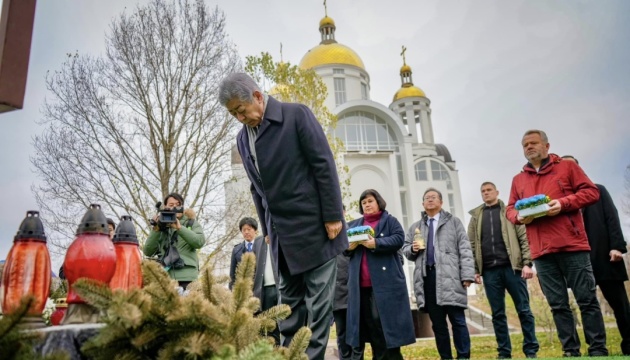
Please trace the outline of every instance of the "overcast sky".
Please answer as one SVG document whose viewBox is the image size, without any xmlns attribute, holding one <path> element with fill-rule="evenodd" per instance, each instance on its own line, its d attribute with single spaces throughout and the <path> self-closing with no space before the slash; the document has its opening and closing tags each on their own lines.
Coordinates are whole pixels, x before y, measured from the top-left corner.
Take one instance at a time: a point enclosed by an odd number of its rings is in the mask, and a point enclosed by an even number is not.
<svg viewBox="0 0 630 360">
<path fill-rule="evenodd" d="M 371 78 L 371 99 L 388 106 L 400 86 L 401 46 L 407 46 L 407 63 L 412 67 L 414 83 L 425 91 L 431 102 L 435 139 L 448 147 L 457 164 L 465 210 L 480 204 L 479 183 L 488 180 L 495 182 L 503 198 L 507 200 L 511 179 L 525 163 L 520 144 L 523 132 L 530 128 L 541 128 L 549 135 L 552 153 L 575 155 L 593 181 L 606 185 L 619 208 L 624 195 L 624 170 L 630 163 L 630 55 L 630 1 L 620 0 L 579 1 L 429 0 L 420 1 L 328 0 L 328 13 L 337 24 L 336 40 L 356 51 L 362 59 Z M 47 95 L 44 82 L 45 72 L 59 69 L 67 53 L 99 55 L 103 53 L 104 37 L 112 18 L 135 3 L 129 0 L 89 1 L 38 1 L 34 30 L 26 96 L 24 109 L 0 115 L 0 186 L 2 197 L 0 209 L 0 260 L 6 256 L 15 233 L 27 210 L 37 208 L 30 186 L 36 181 L 28 158 L 33 152 L 32 137 L 42 131 L 36 122 L 41 116 L 42 103 Z M 279 57 L 279 42 L 283 43 L 284 61 L 298 63 L 306 51 L 319 43 L 318 22 L 325 15 L 321 0 L 271 0 L 260 2 L 245 0 L 219 0 L 208 4 L 217 5 L 226 13 L 229 33 L 241 56 L 256 55 L 265 50 Z M 628 240 L 630 221 L 625 214 L 622 218 Z"/>
</svg>

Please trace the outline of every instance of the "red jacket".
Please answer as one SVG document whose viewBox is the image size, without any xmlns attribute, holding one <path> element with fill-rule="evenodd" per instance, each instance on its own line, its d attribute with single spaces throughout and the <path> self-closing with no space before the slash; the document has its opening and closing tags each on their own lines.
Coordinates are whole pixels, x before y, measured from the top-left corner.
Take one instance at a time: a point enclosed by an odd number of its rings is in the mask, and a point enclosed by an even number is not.
<svg viewBox="0 0 630 360">
<path fill-rule="evenodd" d="M 549 160 L 537 172 L 529 163 L 524 166 L 523 171 L 513 178 L 509 202 L 507 208 L 507 217 L 513 224 L 521 224 L 518 220 L 518 212 L 514 207 L 517 200 L 540 194 L 548 195 L 552 200 L 556 199 L 561 202 L 561 212 L 555 216 L 545 216 L 535 219 L 526 227 L 532 258 L 535 259 L 546 254 L 562 252 L 591 251 L 585 231 L 583 219 L 579 209 L 594 203 L 599 199 L 599 191 L 578 165 L 571 161 L 564 161 L 558 156 L 554 154 L 549 154 Z"/>
</svg>

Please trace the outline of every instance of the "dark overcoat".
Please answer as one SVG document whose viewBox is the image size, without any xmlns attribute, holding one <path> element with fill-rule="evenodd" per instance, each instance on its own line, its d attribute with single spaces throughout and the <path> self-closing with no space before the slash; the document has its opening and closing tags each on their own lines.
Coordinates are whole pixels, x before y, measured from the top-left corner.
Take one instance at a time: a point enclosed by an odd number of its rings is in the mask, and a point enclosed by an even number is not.
<svg viewBox="0 0 630 360">
<path fill-rule="evenodd" d="M 381 321 L 387 348 L 392 348 L 407 345 L 415 342 L 415 336 L 410 306 L 410 301 L 403 269 L 398 252 L 404 244 L 404 230 L 396 218 L 383 211 L 375 232 L 376 249 L 368 249 L 359 245 L 352 253 L 349 264 L 348 273 L 348 301 L 346 339 L 348 344 L 354 347 L 359 346 L 360 340 L 360 267 L 363 251 L 366 251 L 369 271 L 372 283 L 373 293 Z M 349 228 L 363 225 L 363 217 L 348 223 Z"/>
<path fill-rule="evenodd" d="M 333 311 L 347 309 L 348 297 L 348 270 L 350 255 L 344 252 L 337 256 L 337 272 L 334 293 L 333 307 Z"/>
<path fill-rule="evenodd" d="M 256 257 L 256 267 L 253 288 L 253 295 L 261 300 L 261 307 L 264 309 L 269 307 L 268 304 L 262 304 L 263 300 L 262 295 L 262 291 L 264 284 L 264 276 L 267 259 L 267 255 L 268 247 L 264 240 L 262 236 L 255 238 L 253 247 L 253 251 Z M 273 270 L 274 281 L 275 281 L 276 287 L 279 283 L 277 272 Z"/>
<path fill-rule="evenodd" d="M 317 267 L 330 260 L 348 247 L 345 223 L 343 213 L 340 185 L 333 155 L 322 128 L 308 107 L 302 104 L 282 103 L 269 96 L 262 121 L 255 141 L 256 159 L 250 153 L 248 132 L 244 125 L 237 135 L 237 144 L 247 175 L 251 182 L 251 193 L 260 220 L 263 236 L 269 235 L 274 267 L 278 271 L 279 255 L 281 253 L 291 275 L 299 274 Z M 324 221 L 342 221 L 344 228 L 334 240 L 328 239 Z M 258 163 L 259 173 L 254 162 Z"/>
<path fill-rule="evenodd" d="M 235 280 L 236 275 L 236 271 L 238 266 L 242 260 L 242 256 L 246 253 L 246 241 L 241 241 L 233 247 L 232 251 L 230 267 L 230 276 L 229 289 L 232 290 Z M 252 249 L 253 249 L 255 245 L 252 245 Z"/>
<path fill-rule="evenodd" d="M 591 261 L 596 282 L 615 280 L 627 281 L 628 277 L 625 266 L 624 261 L 610 262 L 610 257 L 609 252 L 614 249 L 623 253 L 627 252 L 626 243 L 624 239 L 620 222 L 617 210 L 607 189 L 602 185 L 596 184 L 600 192 L 600 199 L 592 205 L 583 208 L 583 214 L 586 232 L 591 250 Z"/>
</svg>

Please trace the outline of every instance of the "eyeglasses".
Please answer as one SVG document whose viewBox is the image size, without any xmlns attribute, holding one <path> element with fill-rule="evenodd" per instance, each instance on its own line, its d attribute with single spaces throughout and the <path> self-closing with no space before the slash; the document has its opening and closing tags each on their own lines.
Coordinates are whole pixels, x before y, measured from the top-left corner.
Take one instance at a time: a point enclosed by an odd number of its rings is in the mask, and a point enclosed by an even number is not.
<svg viewBox="0 0 630 360">
<path fill-rule="evenodd" d="M 438 198 L 438 196 L 427 196 L 429 197 L 424 197 L 424 199 L 422 200 L 426 201 L 433 200 L 437 200 Z"/>
</svg>

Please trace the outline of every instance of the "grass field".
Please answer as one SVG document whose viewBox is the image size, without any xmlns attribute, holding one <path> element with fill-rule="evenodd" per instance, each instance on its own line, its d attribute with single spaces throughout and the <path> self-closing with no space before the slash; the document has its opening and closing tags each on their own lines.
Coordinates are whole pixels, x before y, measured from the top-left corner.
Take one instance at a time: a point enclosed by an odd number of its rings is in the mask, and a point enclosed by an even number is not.
<svg viewBox="0 0 630 360">
<path fill-rule="evenodd" d="M 404 359 L 440 359 L 433 338 L 428 339 L 419 339 L 415 344 L 403 347 L 402 351 Z M 471 359 L 495 359 L 497 355 L 496 348 L 496 342 L 494 336 L 475 336 L 471 337 Z M 552 359 L 561 358 L 562 354 L 562 349 L 557 337 L 553 337 L 552 341 L 549 341 L 549 335 L 543 331 L 537 334 L 540 345 L 540 349 L 538 353 L 538 358 L 545 359 Z M 621 338 L 617 328 L 607 328 L 607 343 L 610 356 L 606 359 L 630 359 L 630 357 L 623 357 L 620 351 L 620 344 Z M 525 358 L 524 354 L 521 352 L 522 334 L 511 334 L 513 353 L 513 358 Z M 584 340 L 582 331 L 579 328 L 580 338 L 582 342 L 582 347 L 581 351 L 583 355 L 588 355 L 587 346 Z M 366 359 L 372 358 L 371 350 L 367 344 L 366 349 Z M 592 358 L 584 356 L 580 359 L 590 359 Z M 453 348 L 453 355 L 457 354 Z M 330 338 L 334 335 L 333 331 Z"/>
</svg>

